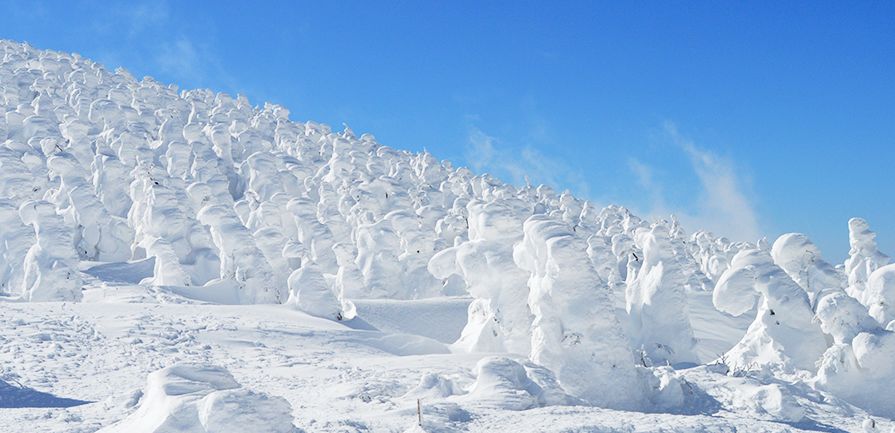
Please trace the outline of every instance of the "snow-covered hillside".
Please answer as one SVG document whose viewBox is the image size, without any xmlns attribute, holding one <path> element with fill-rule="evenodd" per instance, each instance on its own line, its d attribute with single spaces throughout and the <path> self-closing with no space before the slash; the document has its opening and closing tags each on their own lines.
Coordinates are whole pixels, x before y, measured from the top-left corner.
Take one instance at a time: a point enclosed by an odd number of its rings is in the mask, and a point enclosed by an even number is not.
<svg viewBox="0 0 895 433">
<path fill-rule="evenodd" d="M 649 222 L 616 205 L 603 208 L 545 186 L 519 188 L 437 159 L 380 145 L 372 135 L 291 121 L 287 109 L 207 90 L 186 90 L 114 71 L 81 57 L 0 40 L 0 432 L 139 432 L 666 431 L 895 431 L 895 265 L 878 249 L 868 222 L 854 217 L 846 227 L 852 248 L 844 265 L 829 264 L 807 236 L 791 232 L 772 242 L 738 243 L 701 231 L 688 233 L 673 219 Z"/>
</svg>

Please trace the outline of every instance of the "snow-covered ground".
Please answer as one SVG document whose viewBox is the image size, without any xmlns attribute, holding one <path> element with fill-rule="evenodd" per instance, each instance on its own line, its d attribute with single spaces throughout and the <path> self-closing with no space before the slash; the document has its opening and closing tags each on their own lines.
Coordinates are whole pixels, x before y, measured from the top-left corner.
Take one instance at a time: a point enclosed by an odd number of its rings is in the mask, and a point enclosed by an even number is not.
<svg viewBox="0 0 895 433">
<path fill-rule="evenodd" d="M 286 108 L 204 90 L 185 90 L 105 68 L 80 56 L 35 49 L 24 43 L 0 41 L 0 432 L 208 433 L 243 432 L 573 432 L 746 431 L 895 432 L 895 264 L 877 246 L 869 222 L 854 217 L 846 226 L 852 250 L 844 264 L 829 264 L 810 239 L 795 232 L 772 241 L 734 242 L 703 231 L 688 233 L 675 220 L 645 221 L 619 205 L 603 208 L 545 186 L 516 187 L 433 158 L 383 146 L 371 135 L 290 120 Z"/>
<path fill-rule="evenodd" d="M 181 362 L 224 367 L 244 388 L 285 398 L 291 405 L 294 425 L 308 432 L 405 431 L 417 424 L 416 399 L 421 398 L 424 431 L 518 432 L 581 431 L 857 431 L 867 416 L 863 412 L 806 388 L 759 376 L 730 377 L 714 367 L 701 366 L 679 372 L 689 383 L 688 404 L 671 414 L 616 411 L 584 406 L 553 406 L 520 410 L 497 386 L 472 399 L 468 391 L 476 381 L 475 366 L 482 359 L 502 354 L 450 353 L 448 342 L 458 334 L 465 321 L 467 299 L 460 298 L 411 301 L 361 301 L 357 307 L 368 321 L 333 322 L 277 305 L 245 305 L 235 306 L 198 304 L 167 292 L 114 284 L 87 289 L 82 303 L 5 303 L 0 321 L 1 361 L 6 374 L 16 373 L 16 381 L 57 397 L 90 402 L 79 407 L 57 402 L 54 407 L 0 408 L 0 432 L 92 432 L 133 414 L 141 403 L 148 373 Z M 805 421 L 781 421 L 791 406 L 804 408 Z M 877 416 L 882 432 L 888 432 L 889 424 Z"/>
</svg>

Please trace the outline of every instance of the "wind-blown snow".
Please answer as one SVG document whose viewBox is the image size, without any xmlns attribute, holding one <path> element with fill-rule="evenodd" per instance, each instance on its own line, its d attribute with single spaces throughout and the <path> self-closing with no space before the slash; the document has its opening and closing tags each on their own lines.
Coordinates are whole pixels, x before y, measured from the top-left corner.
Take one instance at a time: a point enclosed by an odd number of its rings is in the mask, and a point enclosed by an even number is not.
<svg viewBox="0 0 895 433">
<path fill-rule="evenodd" d="M 256 393 L 242 388 L 227 370 L 219 367 L 187 364 L 177 364 L 150 374 L 139 408 L 127 418 L 107 428 L 100 430 L 100 433 L 175 433 L 235 433 L 249 431 L 276 433 L 292 433 L 297 431 L 292 424 L 291 407 L 285 399 Z"/>
<path fill-rule="evenodd" d="M 878 249 L 868 221 L 849 220 L 850 257 L 841 265 L 830 264 L 805 234 L 787 233 L 774 241 L 734 242 L 701 230 L 688 235 L 676 220 L 645 221 L 616 204 L 604 208 L 543 185 L 516 187 L 421 153 L 401 151 L 380 144 L 372 135 L 290 120 L 288 109 L 202 89 L 186 90 L 104 67 L 84 58 L 0 40 L 0 372 L 2 383 L 23 383 L 21 389 L 93 403 L 41 413 L 33 408 L 0 409 L 0 432 L 24 426 L 31 431 L 334 431 L 852 431 L 865 424 L 888 430 L 895 415 L 895 265 Z"/>
</svg>

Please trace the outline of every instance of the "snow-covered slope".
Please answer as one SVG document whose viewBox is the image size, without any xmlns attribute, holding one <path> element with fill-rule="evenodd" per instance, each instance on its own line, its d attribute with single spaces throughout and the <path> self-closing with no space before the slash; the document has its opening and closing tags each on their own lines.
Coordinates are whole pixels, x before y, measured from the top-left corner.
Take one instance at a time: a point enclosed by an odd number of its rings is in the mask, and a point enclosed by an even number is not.
<svg viewBox="0 0 895 433">
<path fill-rule="evenodd" d="M 81 57 L 0 40 L 0 381 L 0 431 L 310 431 L 889 431 L 895 412 L 895 267 L 877 247 L 867 221 L 855 218 L 848 225 L 852 249 L 844 265 L 832 266 L 804 234 L 786 234 L 775 242 L 735 243 L 700 230 L 689 236 L 674 219 L 646 222 L 619 205 L 603 208 L 544 186 L 519 188 L 434 158 L 383 146 L 371 135 L 290 120 L 286 108 L 204 90 L 185 90 L 105 68 Z"/>
</svg>

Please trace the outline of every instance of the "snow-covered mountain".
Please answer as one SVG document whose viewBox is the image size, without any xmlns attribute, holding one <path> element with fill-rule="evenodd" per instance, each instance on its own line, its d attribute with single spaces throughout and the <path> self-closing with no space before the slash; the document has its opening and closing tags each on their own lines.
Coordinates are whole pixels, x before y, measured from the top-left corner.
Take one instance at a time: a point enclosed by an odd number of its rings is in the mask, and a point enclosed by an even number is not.
<svg viewBox="0 0 895 433">
<path fill-rule="evenodd" d="M 649 222 L 616 205 L 603 208 L 545 186 L 519 188 L 423 154 L 381 146 L 372 135 L 291 121 L 287 108 L 205 90 L 186 90 L 114 71 L 81 57 L 0 40 L 0 361 L 0 430 L 106 432 L 477 431 L 890 431 L 895 409 L 895 264 L 877 248 L 868 223 L 856 217 L 847 223 L 852 249 L 844 265 L 829 264 L 806 235 L 791 232 L 772 242 L 734 243 L 701 230 L 688 234 L 674 219 Z"/>
</svg>

